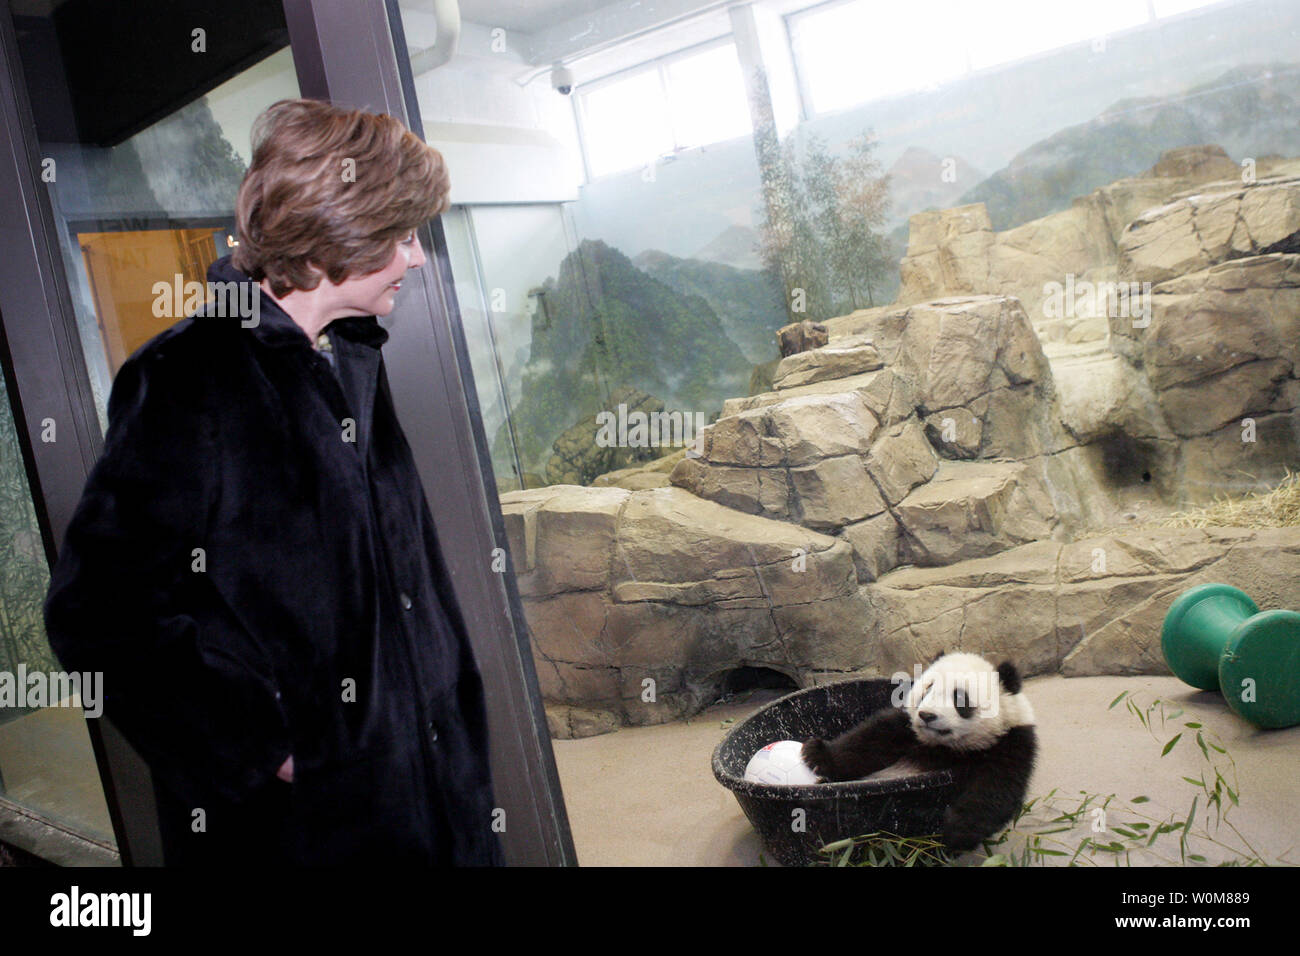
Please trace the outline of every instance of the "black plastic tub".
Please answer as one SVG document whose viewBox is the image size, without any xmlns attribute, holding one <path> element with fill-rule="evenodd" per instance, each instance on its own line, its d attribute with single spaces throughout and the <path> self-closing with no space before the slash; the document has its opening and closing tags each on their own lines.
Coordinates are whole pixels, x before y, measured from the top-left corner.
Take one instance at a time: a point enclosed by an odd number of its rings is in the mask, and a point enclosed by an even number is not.
<svg viewBox="0 0 1300 956">
<path fill-rule="evenodd" d="M 717 747 L 711 761 L 716 780 L 731 790 L 771 856 L 784 865 L 804 865 L 829 859 L 818 851 L 823 844 L 880 830 L 908 837 L 937 833 L 941 829 L 943 812 L 954 795 L 955 783 L 949 771 L 935 771 L 877 781 L 856 781 L 793 786 L 780 786 L 746 781 L 743 776 L 749 760 L 762 747 L 778 740 L 804 740 L 816 736 L 831 738 L 849 729 L 877 710 L 889 705 L 897 686 L 886 678 L 871 678 L 830 684 L 792 693 L 774 702 L 737 725 Z M 795 826 L 801 808 L 803 828 Z"/>
</svg>

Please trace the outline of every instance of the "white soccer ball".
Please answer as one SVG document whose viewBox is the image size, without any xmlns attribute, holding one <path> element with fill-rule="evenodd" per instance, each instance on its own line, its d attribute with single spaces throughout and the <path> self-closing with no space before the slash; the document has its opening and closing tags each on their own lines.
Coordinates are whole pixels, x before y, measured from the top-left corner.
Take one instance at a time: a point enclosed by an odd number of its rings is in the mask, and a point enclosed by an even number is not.
<svg viewBox="0 0 1300 956">
<path fill-rule="evenodd" d="M 753 756 L 746 766 L 744 777 L 745 781 L 775 785 L 803 785 L 818 783 L 817 775 L 803 762 L 801 754 L 802 743 L 792 740 L 783 740 L 766 745 Z"/>
</svg>

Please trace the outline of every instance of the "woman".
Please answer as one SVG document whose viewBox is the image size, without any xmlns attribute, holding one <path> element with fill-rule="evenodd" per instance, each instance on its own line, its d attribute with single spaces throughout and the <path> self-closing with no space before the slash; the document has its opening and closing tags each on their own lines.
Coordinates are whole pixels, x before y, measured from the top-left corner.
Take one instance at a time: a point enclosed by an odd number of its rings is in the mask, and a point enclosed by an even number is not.
<svg viewBox="0 0 1300 956">
<path fill-rule="evenodd" d="M 104 710 L 151 765 L 167 863 L 500 863 L 489 774 L 482 687 L 412 456 L 395 416 L 379 347 L 388 336 L 375 317 L 390 312 L 404 276 L 426 262 L 414 229 L 447 208 L 449 183 L 441 155 L 390 117 L 296 99 L 271 106 L 253 126 L 253 159 L 236 200 L 238 249 L 209 269 L 209 282 L 255 284 L 249 296 L 225 295 L 140 347 L 113 381 L 104 451 L 90 476 L 55 567 L 45 609 L 48 636 L 65 667 L 104 673 Z M 249 301 L 254 315 L 230 315 L 224 304 Z"/>
</svg>

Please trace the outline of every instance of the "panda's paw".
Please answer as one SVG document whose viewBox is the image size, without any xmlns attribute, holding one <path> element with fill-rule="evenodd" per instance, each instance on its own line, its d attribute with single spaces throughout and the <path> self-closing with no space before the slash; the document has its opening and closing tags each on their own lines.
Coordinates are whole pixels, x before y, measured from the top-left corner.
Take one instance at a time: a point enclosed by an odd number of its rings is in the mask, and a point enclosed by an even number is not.
<svg viewBox="0 0 1300 956">
<path fill-rule="evenodd" d="M 834 763 L 829 747 L 825 741 L 820 738 L 812 738 L 803 745 L 801 755 L 804 763 L 823 780 L 832 780 Z"/>
<path fill-rule="evenodd" d="M 974 850 L 988 835 L 964 825 L 959 822 L 949 821 L 944 827 L 942 835 L 942 841 L 945 847 L 954 854 L 964 853 Z"/>
</svg>

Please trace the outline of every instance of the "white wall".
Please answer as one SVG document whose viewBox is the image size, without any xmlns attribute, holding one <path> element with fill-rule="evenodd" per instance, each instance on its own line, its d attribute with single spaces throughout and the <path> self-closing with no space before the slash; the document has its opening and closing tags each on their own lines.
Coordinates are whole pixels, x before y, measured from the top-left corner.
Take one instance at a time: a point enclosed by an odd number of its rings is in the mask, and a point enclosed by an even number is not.
<svg viewBox="0 0 1300 956">
<path fill-rule="evenodd" d="M 455 56 L 450 63 L 415 76 L 415 86 L 427 141 L 440 150 L 448 162 L 452 182 L 451 201 L 456 204 L 571 201 L 577 198 L 582 173 L 571 101 L 552 90 L 545 71 L 528 81 L 537 71 L 524 62 L 510 34 L 464 21 Z M 404 9 L 403 22 L 409 48 L 422 49 L 435 40 L 431 16 Z"/>
</svg>

